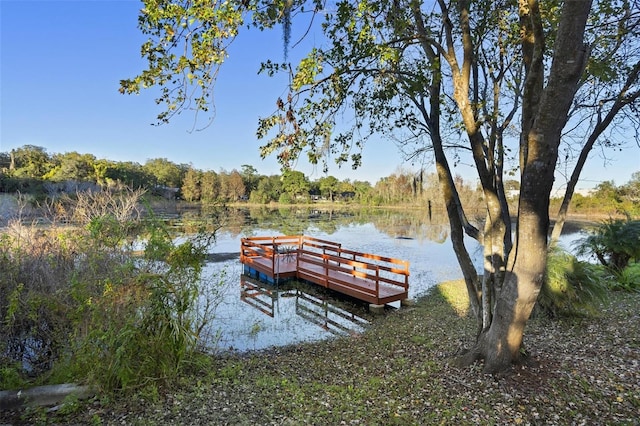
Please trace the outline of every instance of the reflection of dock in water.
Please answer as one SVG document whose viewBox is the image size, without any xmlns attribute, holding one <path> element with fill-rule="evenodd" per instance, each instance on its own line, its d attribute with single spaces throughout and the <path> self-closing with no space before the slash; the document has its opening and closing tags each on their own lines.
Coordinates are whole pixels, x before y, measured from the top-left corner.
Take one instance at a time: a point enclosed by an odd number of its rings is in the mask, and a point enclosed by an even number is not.
<svg viewBox="0 0 640 426">
<path fill-rule="evenodd" d="M 356 315 L 331 304 L 326 300 L 303 293 L 298 290 L 296 300 L 296 313 L 306 320 L 319 326 L 327 331 L 337 335 L 352 334 L 358 329 L 368 325 L 368 321 Z"/>
<path fill-rule="evenodd" d="M 295 297 L 295 313 L 306 321 L 316 325 L 329 332 L 336 335 L 342 335 L 358 333 L 369 324 L 369 321 L 346 309 L 339 307 L 320 296 L 307 293 L 291 285 L 275 285 L 261 282 L 242 273 L 241 278 L 241 289 L 240 296 L 241 300 L 267 316 L 275 318 L 279 302 L 281 298 Z"/>
<path fill-rule="evenodd" d="M 243 274 L 241 276 L 241 291 L 240 296 L 241 300 L 268 316 L 273 318 L 275 315 L 275 305 L 278 294 L 277 288 L 269 289 L 265 285 L 260 285 L 258 281 L 252 279 Z"/>
</svg>

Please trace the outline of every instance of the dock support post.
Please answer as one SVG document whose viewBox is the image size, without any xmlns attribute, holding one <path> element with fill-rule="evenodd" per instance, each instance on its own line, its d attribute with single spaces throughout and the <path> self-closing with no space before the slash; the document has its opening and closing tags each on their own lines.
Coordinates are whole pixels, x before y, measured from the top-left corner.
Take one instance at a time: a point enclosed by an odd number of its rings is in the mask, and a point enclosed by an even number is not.
<svg viewBox="0 0 640 426">
<path fill-rule="evenodd" d="M 369 304 L 369 311 L 373 314 L 377 315 L 381 315 L 384 314 L 384 309 L 385 305 L 371 304 Z"/>
</svg>

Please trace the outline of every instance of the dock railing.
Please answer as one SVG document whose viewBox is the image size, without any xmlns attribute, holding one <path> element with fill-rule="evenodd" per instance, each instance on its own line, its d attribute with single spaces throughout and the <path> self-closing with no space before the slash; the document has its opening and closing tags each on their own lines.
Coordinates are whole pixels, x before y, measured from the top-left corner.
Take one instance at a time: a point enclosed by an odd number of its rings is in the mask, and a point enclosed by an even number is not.
<svg viewBox="0 0 640 426">
<path fill-rule="evenodd" d="M 293 260 L 292 256 L 296 253 L 301 244 L 301 236 L 276 236 L 274 237 L 249 237 L 241 239 L 241 246 L 240 257 L 241 263 L 251 266 L 260 271 L 268 274 L 274 276 L 279 272 L 278 263 L 284 257 L 289 257 Z M 258 259 L 267 259 L 270 267 L 265 268 L 262 262 L 258 263 Z"/>
<path fill-rule="evenodd" d="M 315 250 L 301 249 L 298 254 L 297 265 L 298 276 L 302 278 L 366 301 L 377 304 L 384 304 L 394 300 L 398 300 L 398 294 L 404 294 L 405 299 L 408 292 L 409 265 L 407 261 L 335 247 L 321 247 L 321 250 Z"/>
<path fill-rule="evenodd" d="M 295 259 L 295 276 L 374 304 L 383 304 L 406 298 L 408 294 L 409 262 L 393 258 L 345 249 L 339 243 L 307 236 L 278 236 L 274 237 L 250 237 L 241 239 L 241 262 L 278 280 L 281 269 L 278 263 L 286 259 L 290 262 Z M 264 259 L 260 263 L 257 259 Z"/>
</svg>

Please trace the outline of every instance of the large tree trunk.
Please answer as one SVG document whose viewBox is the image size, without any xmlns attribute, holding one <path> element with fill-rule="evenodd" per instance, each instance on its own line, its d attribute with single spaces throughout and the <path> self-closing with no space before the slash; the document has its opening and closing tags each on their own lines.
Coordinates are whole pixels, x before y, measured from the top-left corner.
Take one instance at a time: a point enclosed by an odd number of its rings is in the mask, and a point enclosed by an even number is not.
<svg viewBox="0 0 640 426">
<path fill-rule="evenodd" d="M 521 150 L 522 175 L 516 240 L 502 287 L 496 293 L 495 308 L 490 327 L 481 334 L 475 346 L 462 360 L 466 363 L 478 359 L 485 359 L 485 372 L 497 372 L 506 370 L 515 362 L 520 361 L 524 329 L 535 304 L 545 276 L 549 222 L 549 199 L 554 180 L 555 168 L 562 129 L 566 124 L 568 112 L 578 86 L 578 81 L 584 70 L 588 52 L 583 43 L 584 30 L 591 5 L 591 1 L 569 1 L 564 3 L 554 50 L 553 60 L 547 86 L 541 96 L 532 93 L 523 100 L 523 116 L 531 121 L 524 123 Z M 543 34 L 535 29 L 538 10 L 537 1 L 529 0 L 529 9 L 532 13 L 534 37 Z M 530 72 L 543 72 L 543 68 L 534 62 L 530 68 Z M 538 82 L 541 76 L 529 74 L 527 78 Z M 544 41 L 537 41 L 535 45 L 544 47 Z M 542 55 L 538 55 L 538 61 L 542 61 Z"/>
</svg>

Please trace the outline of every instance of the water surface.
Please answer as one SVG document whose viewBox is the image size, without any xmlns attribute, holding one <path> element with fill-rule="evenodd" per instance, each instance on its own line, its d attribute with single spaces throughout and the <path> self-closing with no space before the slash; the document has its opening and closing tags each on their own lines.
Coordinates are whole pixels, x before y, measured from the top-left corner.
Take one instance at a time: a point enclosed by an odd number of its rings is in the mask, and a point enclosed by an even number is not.
<svg viewBox="0 0 640 426">
<path fill-rule="evenodd" d="M 409 298 L 421 297 L 437 283 L 463 277 L 449 239 L 448 226 L 445 218 L 430 217 L 423 211 L 369 210 L 349 210 L 345 211 L 302 209 L 246 209 L 234 211 L 234 220 L 218 232 L 215 246 L 210 249 L 212 262 L 207 264 L 206 273 L 225 273 L 224 287 L 221 302 L 216 311 L 216 329 L 219 333 L 218 350 L 256 350 L 306 341 L 325 339 L 338 335 L 361 333 L 374 318 L 368 312 L 368 305 L 312 285 L 295 281 L 272 286 L 244 277 L 239 259 L 240 239 L 247 236 L 305 235 L 337 242 L 348 249 L 410 261 Z M 482 256 L 478 244 L 469 238 L 466 243 L 475 264 L 480 268 Z M 575 236 L 563 236 L 561 243 L 566 246 Z M 391 307 L 399 308 L 399 301 Z"/>
</svg>

